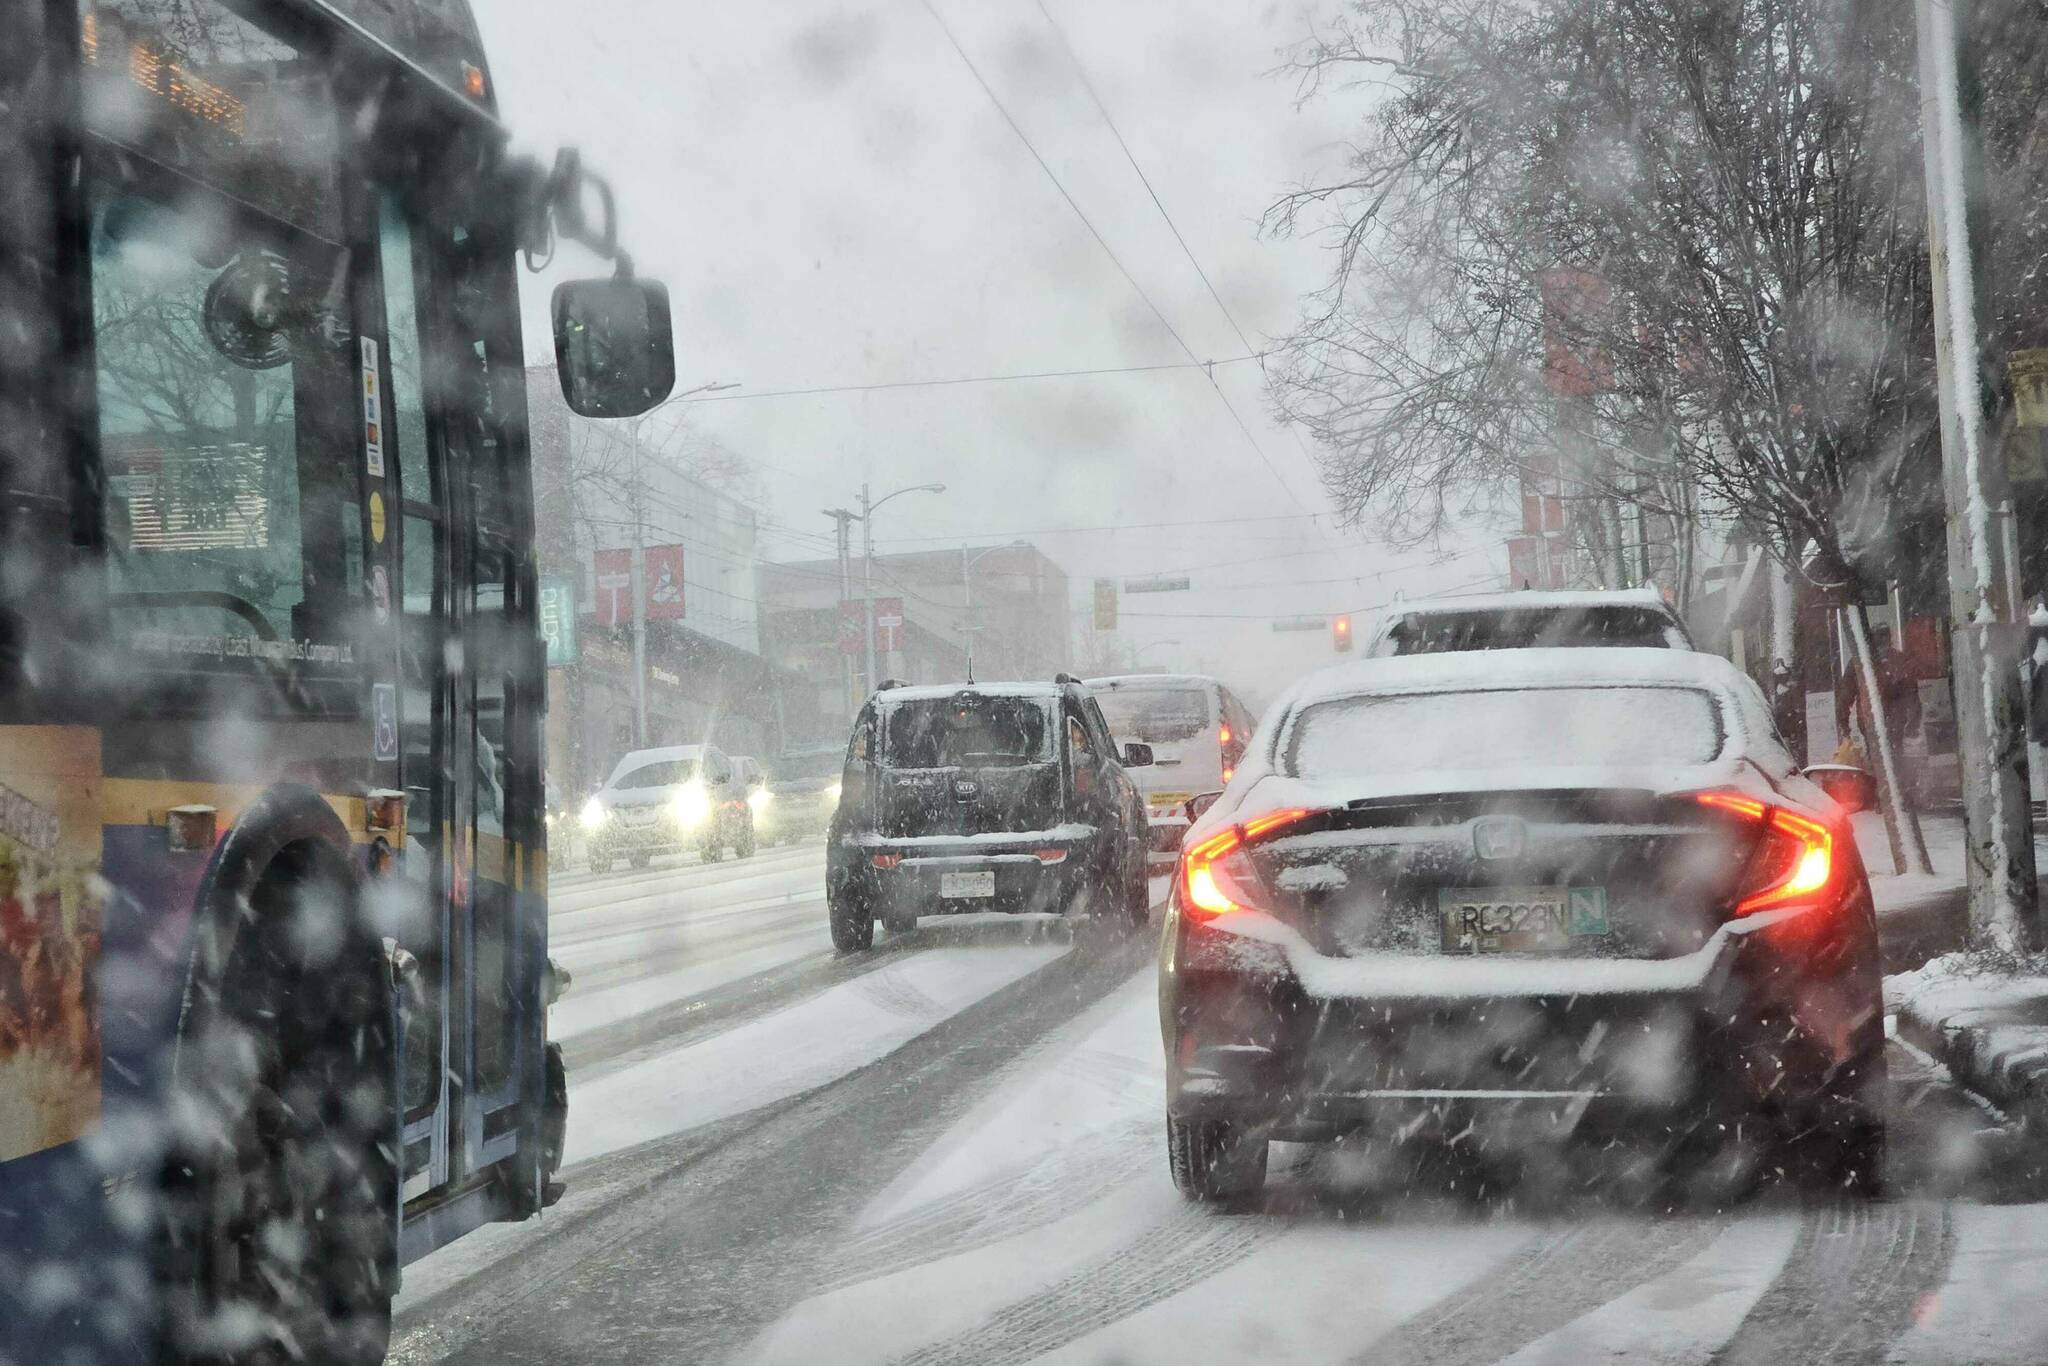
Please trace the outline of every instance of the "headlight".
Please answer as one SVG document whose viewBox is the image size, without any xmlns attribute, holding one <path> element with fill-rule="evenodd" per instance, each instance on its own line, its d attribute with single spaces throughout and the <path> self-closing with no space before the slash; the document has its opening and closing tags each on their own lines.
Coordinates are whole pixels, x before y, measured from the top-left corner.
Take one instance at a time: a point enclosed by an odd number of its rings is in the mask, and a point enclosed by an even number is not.
<svg viewBox="0 0 2048 1366">
<path fill-rule="evenodd" d="M 609 811 L 597 797 L 593 796 L 585 804 L 580 813 L 580 822 L 587 831 L 595 831 L 604 825 L 609 818 Z"/>
<path fill-rule="evenodd" d="M 768 805 L 773 799 L 773 795 L 767 788 L 759 788 L 750 793 L 747 799 L 750 806 L 758 813 Z"/>
<path fill-rule="evenodd" d="M 824 789 L 824 798 L 828 805 L 836 806 L 841 798 L 842 785 L 840 781 L 835 780 Z"/>
<path fill-rule="evenodd" d="M 699 785 L 692 783 L 681 788 L 672 801 L 671 809 L 678 824 L 685 828 L 692 828 L 703 823 L 711 814 L 711 802 L 705 790 Z"/>
</svg>

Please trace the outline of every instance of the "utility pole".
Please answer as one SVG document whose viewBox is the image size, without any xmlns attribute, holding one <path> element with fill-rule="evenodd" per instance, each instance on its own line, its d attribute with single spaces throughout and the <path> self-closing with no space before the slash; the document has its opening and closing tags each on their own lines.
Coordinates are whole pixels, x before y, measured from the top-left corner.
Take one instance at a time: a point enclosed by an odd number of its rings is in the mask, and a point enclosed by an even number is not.
<svg viewBox="0 0 2048 1366">
<path fill-rule="evenodd" d="M 850 599 L 850 538 L 849 523 L 859 515 L 844 508 L 824 509 L 824 514 L 834 520 L 838 579 L 838 602 L 835 606 L 835 625 L 840 606 Z M 841 649 L 843 696 L 848 700 L 849 716 L 858 705 L 853 684 L 853 657 Z"/>
<path fill-rule="evenodd" d="M 1970 934 L 1974 944 L 2024 953 L 2041 945 L 2029 803 L 2024 692 L 2020 672 L 2024 634 L 1996 513 L 2006 495 L 2002 451 L 1992 448 L 1984 419 L 1979 324 L 1981 294 L 1972 251 L 1983 238 L 1975 79 L 1957 37 L 1968 0 L 1915 0 L 1930 259 L 1946 509 L 1952 682 L 1962 769 Z"/>
<path fill-rule="evenodd" d="M 644 492 L 640 423 L 636 420 L 629 434 L 632 445 L 633 475 L 631 486 L 633 525 L 633 545 L 630 570 L 630 588 L 633 615 L 632 620 L 635 748 L 648 748 L 645 588 L 645 537 Z"/>
<path fill-rule="evenodd" d="M 860 495 L 863 529 L 863 637 L 865 656 L 864 692 L 872 694 L 878 683 L 874 642 L 872 528 L 869 485 L 864 481 Z"/>
</svg>

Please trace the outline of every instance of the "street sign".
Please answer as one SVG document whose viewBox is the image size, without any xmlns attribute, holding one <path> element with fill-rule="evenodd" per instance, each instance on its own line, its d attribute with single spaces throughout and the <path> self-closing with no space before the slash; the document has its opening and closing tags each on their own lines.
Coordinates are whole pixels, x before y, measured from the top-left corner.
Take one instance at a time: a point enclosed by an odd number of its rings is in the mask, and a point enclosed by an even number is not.
<svg viewBox="0 0 2048 1366">
<path fill-rule="evenodd" d="M 904 649 L 905 633 L 904 600 L 900 598 L 878 598 L 874 600 L 874 619 L 876 635 L 875 649 L 883 654 Z"/>
<path fill-rule="evenodd" d="M 1271 629 L 1276 632 L 1307 631 L 1321 631 L 1327 624 L 1327 617 L 1316 616 L 1276 619 L 1271 624 Z"/>
<path fill-rule="evenodd" d="M 563 576 L 545 575 L 539 579 L 538 606 L 539 629 L 545 645 L 547 667 L 557 667 L 575 663 L 578 656 L 575 608 L 575 586 L 573 580 Z"/>
<path fill-rule="evenodd" d="M 1128 579 L 1124 580 L 1123 591 L 1131 594 L 1181 591 L 1189 590 L 1191 580 L 1185 575 L 1178 576 L 1156 576 Z"/>
<path fill-rule="evenodd" d="M 1094 628 L 1099 631 L 1115 630 L 1118 618 L 1117 585 L 1114 579 L 1096 579 L 1094 583 L 1094 603 L 1093 620 Z"/>
</svg>

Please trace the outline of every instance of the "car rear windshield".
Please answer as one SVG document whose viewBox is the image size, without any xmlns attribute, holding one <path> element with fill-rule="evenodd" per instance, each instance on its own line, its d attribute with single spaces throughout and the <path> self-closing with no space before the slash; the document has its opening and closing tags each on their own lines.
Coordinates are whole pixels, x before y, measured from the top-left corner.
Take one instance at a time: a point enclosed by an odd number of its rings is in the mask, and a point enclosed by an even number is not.
<svg viewBox="0 0 2048 1366">
<path fill-rule="evenodd" d="M 1587 686 L 1357 696 L 1314 704 L 1303 710 L 1289 732 L 1284 759 L 1285 771 L 1302 778 L 1336 778 L 1438 769 L 1505 769 L 1585 765 L 1652 766 L 1706 762 L 1719 754 L 1724 740 L 1718 711 L 1710 694 L 1694 688 L 1663 686 Z"/>
<path fill-rule="evenodd" d="M 646 789 L 682 784 L 695 779 L 697 771 L 697 761 L 685 759 L 653 762 L 636 767 L 617 777 L 611 785 L 616 789 Z"/>
<path fill-rule="evenodd" d="M 1396 655 L 1500 649 L 1587 646 L 1602 647 L 1672 647 L 1675 643 L 1670 618 L 1652 608 L 1633 606 L 1592 606 L 1509 611 L 1418 613 L 1402 619 L 1389 634 Z"/>
<path fill-rule="evenodd" d="M 881 762 L 887 768 L 920 768 L 1008 766 L 1051 761 L 1053 731 L 1045 703 L 1029 698 L 966 694 L 959 697 L 902 702 L 886 709 Z"/>
<path fill-rule="evenodd" d="M 1209 729 L 1211 713 L 1209 693 L 1198 687 L 1156 687 L 1121 687 L 1095 694 L 1112 734 L 1120 741 L 1135 741 L 1151 744 L 1173 743 L 1191 739 Z"/>
</svg>

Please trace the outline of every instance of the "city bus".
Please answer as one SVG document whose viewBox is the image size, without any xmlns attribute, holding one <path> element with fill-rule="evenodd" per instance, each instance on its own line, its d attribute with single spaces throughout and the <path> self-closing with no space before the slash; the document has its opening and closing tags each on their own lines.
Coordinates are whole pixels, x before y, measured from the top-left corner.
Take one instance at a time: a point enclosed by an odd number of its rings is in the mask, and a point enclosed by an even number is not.
<svg viewBox="0 0 2048 1366">
<path fill-rule="evenodd" d="M 610 191 L 566 152 L 549 167 L 508 152 L 485 59 L 463 0 L 33 0 L 0 8 L 0 1363 L 381 1361 L 401 1266 L 487 1222 L 528 1217 L 555 1199 L 567 1087 L 544 1030 L 554 976 L 547 958 L 539 638 L 516 268 L 573 239 L 613 268 L 554 292 L 555 354 L 570 408 L 589 417 L 634 416 L 666 397 L 674 378 L 666 296 L 619 252 Z"/>
</svg>

